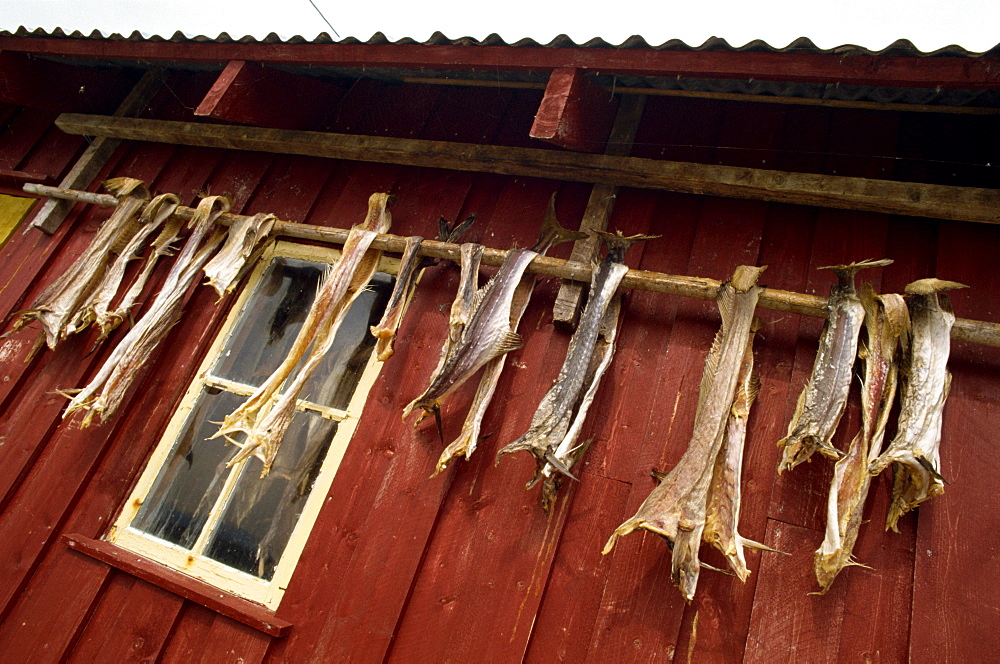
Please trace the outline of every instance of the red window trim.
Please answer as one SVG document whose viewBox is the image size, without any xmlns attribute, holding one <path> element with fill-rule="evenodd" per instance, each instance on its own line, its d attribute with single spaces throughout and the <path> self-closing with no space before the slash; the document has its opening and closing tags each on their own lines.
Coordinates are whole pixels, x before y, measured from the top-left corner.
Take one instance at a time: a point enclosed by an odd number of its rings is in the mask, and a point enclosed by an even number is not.
<svg viewBox="0 0 1000 664">
<path fill-rule="evenodd" d="M 115 568 L 262 632 L 274 637 L 282 638 L 290 632 L 293 624 L 275 616 L 273 612 L 258 604 L 238 597 L 103 540 L 96 540 L 77 534 L 66 534 L 61 537 L 72 550 L 100 561 Z"/>
</svg>

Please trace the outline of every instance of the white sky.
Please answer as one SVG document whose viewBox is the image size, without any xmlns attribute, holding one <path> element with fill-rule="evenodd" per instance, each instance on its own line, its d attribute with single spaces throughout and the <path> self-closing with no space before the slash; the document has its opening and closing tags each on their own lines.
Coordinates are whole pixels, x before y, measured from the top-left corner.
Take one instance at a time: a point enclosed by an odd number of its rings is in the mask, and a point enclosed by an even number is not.
<svg viewBox="0 0 1000 664">
<path fill-rule="evenodd" d="M 409 37 L 423 42 L 436 30 L 453 39 L 467 36 L 481 39 L 494 31 L 510 43 L 527 36 L 544 44 L 563 32 L 580 44 L 598 36 L 615 45 L 638 33 L 654 46 L 676 37 L 695 47 L 714 35 L 737 47 L 757 38 L 780 48 L 799 37 L 808 37 L 823 49 L 850 43 L 877 50 L 903 37 L 928 52 L 954 43 L 974 52 L 985 51 L 1000 43 L 1000 0 L 557 0 L 508 0 L 481 2 L 450 0 L 366 1 L 314 0 L 341 37 L 354 36 L 364 41 L 379 30 L 392 40 Z M 20 26 L 71 31 L 131 34 L 135 29 L 147 36 L 157 34 L 168 37 L 178 30 L 189 36 L 204 35 L 214 37 L 223 31 L 236 39 L 248 34 L 260 39 L 272 31 L 285 38 L 297 35 L 310 39 L 329 28 L 308 0 L 0 0 L 0 29 L 16 30 Z"/>
</svg>

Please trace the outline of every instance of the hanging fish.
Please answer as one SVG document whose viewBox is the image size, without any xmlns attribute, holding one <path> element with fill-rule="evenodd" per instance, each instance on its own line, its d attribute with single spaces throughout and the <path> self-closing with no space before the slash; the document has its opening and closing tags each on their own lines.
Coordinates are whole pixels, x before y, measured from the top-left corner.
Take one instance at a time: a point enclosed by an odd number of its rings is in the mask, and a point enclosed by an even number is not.
<svg viewBox="0 0 1000 664">
<path fill-rule="evenodd" d="M 610 553 L 618 538 L 640 528 L 645 529 L 666 539 L 672 548 L 672 579 L 689 602 L 693 598 L 702 564 L 698 555 L 706 524 L 709 495 L 717 457 L 723 444 L 726 428 L 735 398 L 757 301 L 763 288 L 755 284 L 764 267 L 739 266 L 735 271 L 732 280 L 721 285 L 717 300 L 723 322 L 707 357 L 702 379 L 693 433 L 685 453 L 669 473 L 655 475 L 662 481 L 647 498 L 635 515 L 620 525 L 614 532 L 603 550 L 604 554 Z"/>
<path fill-rule="evenodd" d="M 832 287 L 827 307 L 827 318 L 821 336 L 811 376 L 800 395 L 786 436 L 777 443 L 784 448 L 777 472 L 790 469 L 807 460 L 817 450 L 823 455 L 837 460 L 842 453 L 833 446 L 832 440 L 846 404 L 851 384 L 859 337 L 865 311 L 854 287 L 854 275 L 862 269 L 890 265 L 893 260 L 883 259 L 821 268 L 835 271 L 839 283 Z"/>
<path fill-rule="evenodd" d="M 900 339 L 905 339 L 909 329 L 909 317 L 905 300 L 898 294 L 877 295 L 868 283 L 862 285 L 859 296 L 865 311 L 866 341 L 861 344 L 859 355 L 864 361 L 865 373 L 862 383 L 862 427 L 851 443 L 845 455 L 835 464 L 828 500 L 826 533 L 824 540 L 814 557 L 815 574 L 823 594 L 828 590 L 841 569 L 853 563 L 851 555 L 861 523 L 862 513 L 871 482 L 867 468 L 878 456 L 882 446 L 887 422 L 896 392 L 898 369 L 898 350 Z"/>
<path fill-rule="evenodd" d="M 275 215 L 268 213 L 259 213 L 251 217 L 242 216 L 229 228 L 225 243 L 219 251 L 203 268 L 204 273 L 208 279 L 207 283 L 216 291 L 220 298 L 234 288 L 245 265 L 253 262 L 252 257 L 270 233 L 277 219 Z"/>
<path fill-rule="evenodd" d="M 202 199 L 190 223 L 193 228 L 183 248 L 175 260 L 159 292 L 147 311 L 112 352 L 98 373 L 87 386 L 81 389 L 60 392 L 65 396 L 75 393 L 63 414 L 63 419 L 79 411 L 87 412 L 80 426 L 87 427 L 96 413 L 104 422 L 114 414 L 139 370 L 147 361 L 155 348 L 179 319 L 184 297 L 201 268 L 221 242 L 224 235 L 222 229 L 215 228 L 215 220 L 230 208 L 229 200 L 218 195 Z"/>
<path fill-rule="evenodd" d="M 382 362 L 387 360 L 394 354 L 393 343 L 400 324 L 407 299 L 414 288 L 418 276 L 423 269 L 437 261 L 418 254 L 424 239 L 418 236 L 411 236 L 406 239 L 395 284 L 384 313 L 379 323 L 370 328 L 371 334 L 377 338 L 376 349 L 377 359 Z M 439 219 L 439 238 L 442 242 L 456 243 L 475 221 L 475 215 L 471 214 L 463 222 L 452 227 L 443 217 Z"/>
<path fill-rule="evenodd" d="M 43 329 L 46 344 L 51 350 L 64 338 L 88 326 L 92 319 L 85 312 L 104 279 L 108 267 L 123 250 L 139 228 L 137 217 L 151 195 L 142 181 L 125 177 L 109 179 L 103 183 L 104 188 L 117 197 L 118 203 L 113 213 L 100 227 L 89 245 L 73 264 L 38 296 L 29 309 L 13 313 L 18 317 L 8 335 L 18 331 L 33 320 L 38 320 Z"/>
<path fill-rule="evenodd" d="M 337 331 L 351 304 L 363 290 L 375 272 L 382 252 L 369 248 L 377 234 L 388 232 L 392 219 L 386 208 L 390 200 L 389 194 L 377 193 L 370 196 L 368 213 L 363 224 L 352 227 L 338 260 L 323 276 L 313 305 L 286 358 L 243 404 L 225 418 L 221 428 L 212 438 L 222 437 L 242 449 L 227 464 L 232 465 L 255 455 L 263 462 L 262 477 L 268 474 L 282 439 L 294 415 L 298 395 L 333 343 Z M 284 392 L 264 416 L 260 416 L 261 409 L 272 400 L 280 388 Z M 304 356 L 305 362 L 289 385 L 284 384 Z M 241 442 L 232 437 L 237 433 L 245 433 L 247 438 Z"/>
<path fill-rule="evenodd" d="M 136 234 L 108 272 L 92 304 L 94 322 L 100 330 L 98 342 L 104 339 L 124 321 L 145 285 L 159 256 L 163 255 L 158 244 L 160 236 L 153 242 L 153 247 L 142 268 L 127 292 L 121 299 L 116 307 L 111 308 L 111 303 L 117 292 L 128 262 L 139 256 L 148 237 L 170 219 L 176 209 L 180 204 L 180 198 L 173 194 L 168 193 L 155 196 L 145 207 L 139 217 L 140 231 Z M 172 229 L 171 238 L 174 240 L 183 223 L 179 219 L 171 225 Z"/>
<path fill-rule="evenodd" d="M 760 390 L 760 382 L 754 369 L 753 342 L 757 332 L 762 326 L 761 320 L 755 316 L 752 321 L 740 366 L 735 397 L 727 420 L 722 447 L 716 458 L 709 490 L 705 525 L 701 541 L 711 544 L 725 556 L 730 568 L 740 580 L 745 582 L 749 574 L 743 550 L 745 546 L 770 551 L 775 550 L 743 537 L 738 532 L 741 502 L 741 481 L 747 423 L 751 407 Z"/>
<path fill-rule="evenodd" d="M 440 406 L 446 397 L 490 361 L 502 358 L 506 353 L 521 347 L 522 341 L 515 329 L 534 284 L 535 277 L 523 275 L 534 258 L 545 253 L 550 247 L 561 242 L 584 238 L 585 234 L 566 230 L 559 226 L 555 216 L 554 195 L 550 201 L 538 241 L 531 249 L 511 249 L 499 270 L 485 286 L 477 291 L 471 304 L 468 322 L 463 328 L 458 342 L 446 344 L 445 353 L 426 390 L 404 408 L 404 420 L 416 407 L 439 418 Z M 453 450 L 455 456 L 460 453 L 470 454 L 476 442 L 466 441 Z M 500 371 L 495 368 L 483 375 L 495 383 Z M 463 428 L 466 439 L 471 427 L 468 421 Z M 446 464 L 439 461 L 438 468 Z M 481 389 L 486 385 L 481 380 Z"/>
<path fill-rule="evenodd" d="M 608 248 L 607 257 L 595 267 L 587 303 L 578 326 L 569 343 L 564 363 L 554 383 L 543 398 L 526 433 L 499 451 L 496 464 L 503 455 L 522 450 L 529 451 L 538 462 L 535 475 L 527 488 L 533 487 L 543 477 L 552 478 L 552 468 L 570 477 L 570 468 L 578 459 L 579 450 L 575 442 L 601 377 L 611 360 L 618 308 L 614 312 L 614 320 L 605 320 L 615 298 L 619 284 L 629 269 L 624 263 L 624 255 L 632 244 L 655 237 L 642 235 L 626 237 L 596 230 Z M 544 494 L 543 503 L 547 506 L 554 500 L 556 488 L 553 478 Z M 605 344 L 597 345 L 601 336 L 605 336 Z"/>
<path fill-rule="evenodd" d="M 868 472 L 875 476 L 891 463 L 895 472 L 892 500 L 885 528 L 897 531 L 898 518 L 928 499 L 944 492 L 944 481 L 940 473 L 940 446 L 943 408 L 950 389 L 951 376 L 946 367 L 950 349 L 950 334 L 955 318 L 949 298 L 941 291 L 968 287 L 958 283 L 930 278 L 911 282 L 904 290 L 910 297 L 908 305 L 912 332 L 909 348 L 902 365 L 901 405 L 896 435 L 885 452 L 869 466 Z"/>
</svg>

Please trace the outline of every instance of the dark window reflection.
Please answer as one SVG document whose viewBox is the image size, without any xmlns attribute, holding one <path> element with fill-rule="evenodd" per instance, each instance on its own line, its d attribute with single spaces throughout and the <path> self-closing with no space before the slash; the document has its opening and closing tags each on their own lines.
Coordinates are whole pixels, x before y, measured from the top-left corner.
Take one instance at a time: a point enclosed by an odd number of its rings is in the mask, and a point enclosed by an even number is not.
<svg viewBox="0 0 1000 664">
<path fill-rule="evenodd" d="M 238 449 L 220 439 L 205 440 L 217 432 L 219 423 L 246 398 L 214 388 L 206 388 L 197 401 L 178 440 L 131 525 L 135 528 L 188 549 L 193 548 L 212 513 L 222 513 L 204 551 L 205 556 L 247 573 L 270 580 L 309 495 L 338 424 L 309 411 L 296 413 L 268 476 L 260 479 L 261 462 L 253 457 L 243 465 L 234 488 L 222 505 L 218 504 L 231 469 L 225 467 Z M 325 265 L 317 262 L 282 257 L 274 259 L 254 289 L 213 371 L 218 377 L 258 387 L 287 355 L 308 313 Z M 379 273 L 346 314 L 332 347 L 300 395 L 301 400 L 346 410 L 376 341 L 368 329 L 380 319 L 393 285 L 393 277 Z"/>
</svg>

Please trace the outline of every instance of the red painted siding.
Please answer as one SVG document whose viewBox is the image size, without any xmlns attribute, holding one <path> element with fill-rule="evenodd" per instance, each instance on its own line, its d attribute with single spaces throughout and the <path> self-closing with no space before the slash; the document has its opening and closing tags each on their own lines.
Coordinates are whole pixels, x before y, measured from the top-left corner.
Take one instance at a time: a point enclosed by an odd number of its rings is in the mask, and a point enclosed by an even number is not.
<svg viewBox="0 0 1000 664">
<path fill-rule="evenodd" d="M 68 549 L 58 538 L 65 532 L 100 538 L 120 507 L 230 304 L 202 287 L 190 293 L 184 321 L 174 329 L 113 422 L 83 430 L 59 419 L 66 400 L 52 391 L 81 385 L 103 361 L 107 347 L 87 357 L 90 338 L 74 339 L 25 363 L 33 336 L 31 329 L 0 342 L 0 658 L 16 660 L 311 661 L 670 661 L 970 661 L 999 648 L 1000 577 L 993 562 L 1000 519 L 992 508 L 1000 360 L 992 349 L 958 344 L 954 351 L 952 396 L 945 414 L 943 472 L 951 483 L 943 495 L 900 521 L 901 534 L 882 533 L 890 486 L 881 479 L 874 484 L 855 558 L 871 568 L 849 567 L 825 596 L 813 596 L 812 553 L 821 541 L 830 465 L 821 459 L 776 477 L 777 447 L 814 357 L 821 320 L 763 312 L 767 324 L 756 346 L 763 389 L 750 418 L 741 532 L 792 555 L 748 553 L 749 582 L 705 571 L 695 600 L 687 606 L 670 583 L 666 544 L 641 532 L 623 539 L 608 557 L 599 552 L 614 527 L 631 515 L 653 487 L 649 469 L 668 470 L 682 454 L 692 425 L 703 360 L 719 322 L 714 304 L 637 291 L 627 296 L 618 348 L 582 435 L 594 438 L 579 483 L 564 487 L 550 516 L 541 512 L 537 491 L 524 491 L 533 463 L 518 455 L 493 466 L 495 452 L 526 429 L 536 406 L 560 367 L 568 338 L 550 324 L 557 283 L 541 281 L 521 327 L 526 346 L 512 355 L 482 430 L 491 433 L 474 457 L 429 480 L 440 446 L 431 426 L 414 431 L 398 417 L 403 406 L 421 390 L 436 363 L 458 270 L 444 263 L 427 271 L 401 329 L 395 354 L 383 369 L 277 615 L 295 624 L 288 638 L 274 639 Z M 631 251 L 629 265 L 664 272 L 725 279 L 739 263 L 770 265 L 761 281 L 775 288 L 825 294 L 833 279 L 817 266 L 888 255 L 896 264 L 862 276 L 887 292 L 932 273 L 972 285 L 952 298 L 961 317 L 997 320 L 1000 292 L 995 263 L 1000 247 L 1000 228 L 626 189 L 619 192 L 610 227 L 664 236 Z M 134 175 L 191 203 L 199 192 L 230 193 L 238 210 L 273 212 L 286 219 L 341 227 L 359 221 L 372 191 L 396 193 L 393 233 L 434 236 L 439 215 L 451 220 L 478 215 L 468 239 L 499 248 L 530 245 L 552 192 L 563 223 L 575 224 L 583 213 L 590 187 L 547 180 L 145 144 L 120 147 L 101 176 Z M 993 187 L 1000 185 L 983 146 L 997 143 L 997 129 L 975 118 L 650 98 L 632 154 L 647 157 Z M 325 121 L 331 131 L 513 145 L 534 145 L 528 135 L 540 91 L 401 85 L 362 80 L 348 87 Z M 17 234 L 0 251 L 0 314 L 20 309 L 79 254 L 108 212 L 79 206 L 56 235 Z M 0 114 L 0 166 L 61 176 L 83 145 L 52 128 L 53 114 L 5 107 Z M 188 119 L 214 79 L 205 73 L 175 72 L 145 116 Z M 456 435 L 474 386 L 461 389 L 443 413 L 446 434 Z M 839 437 L 846 440 L 860 421 L 856 405 L 846 413 Z"/>
</svg>

